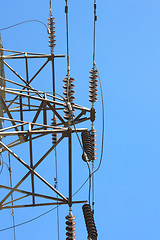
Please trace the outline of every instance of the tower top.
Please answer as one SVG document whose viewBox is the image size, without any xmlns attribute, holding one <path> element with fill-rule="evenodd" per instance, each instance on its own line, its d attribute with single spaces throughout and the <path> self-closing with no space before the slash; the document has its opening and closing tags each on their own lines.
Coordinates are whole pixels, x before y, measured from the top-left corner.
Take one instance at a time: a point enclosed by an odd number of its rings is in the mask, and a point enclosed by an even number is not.
<svg viewBox="0 0 160 240">
<path fill-rule="evenodd" d="M 52 7 L 51 0 L 50 1 L 50 16 L 52 16 Z"/>
<path fill-rule="evenodd" d="M 49 46 L 51 49 L 51 54 L 53 54 L 54 50 L 55 45 L 56 47 L 55 41 L 56 43 L 55 36 L 55 26 L 54 28 L 55 23 L 55 21 L 54 23 L 55 18 L 53 18 L 52 13 L 51 4 L 51 0 L 50 1 L 50 14 L 48 20 L 48 25 L 49 39 Z"/>
</svg>

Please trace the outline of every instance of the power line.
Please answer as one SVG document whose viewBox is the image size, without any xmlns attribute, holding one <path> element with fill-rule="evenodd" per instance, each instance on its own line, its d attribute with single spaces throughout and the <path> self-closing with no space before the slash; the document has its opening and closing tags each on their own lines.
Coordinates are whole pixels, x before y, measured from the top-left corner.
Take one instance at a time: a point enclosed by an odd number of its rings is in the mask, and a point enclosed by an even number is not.
<svg viewBox="0 0 160 240">
<path fill-rule="evenodd" d="M 17 26 L 25 23 L 34 22 L 38 22 L 42 24 L 46 27 L 46 28 L 48 32 L 48 28 L 47 25 L 43 22 L 39 20 L 27 20 L 19 23 L 17 23 L 13 25 L 7 26 L 9 27 L 1 28 L 0 31 L 3 31 Z"/>
<path fill-rule="evenodd" d="M 1 160 L 0 158 L 0 163 L 1 167 L 0 174 L 2 173 L 3 169 L 4 162 L 3 161 L 2 155 L 0 153 Z"/>
<path fill-rule="evenodd" d="M 13 232 L 14 240 L 16 240 L 15 225 L 15 218 L 14 214 L 13 201 L 13 193 L 11 194 L 12 208 L 12 212 L 13 226 Z M 9 170 L 10 182 L 10 186 L 12 189 L 12 175 L 11 164 L 10 157 L 10 153 L 8 152 L 9 167 L 8 171 Z"/>
<path fill-rule="evenodd" d="M 65 10 L 66 16 L 66 33 L 67 47 L 67 72 L 69 75 L 70 70 L 69 55 L 69 32 L 68 17 L 68 4 L 67 0 L 65 0 L 66 2 Z"/>
<path fill-rule="evenodd" d="M 55 147 L 55 163 L 56 175 L 55 186 L 58 191 L 58 166 L 57 155 L 57 151 Z M 57 233 L 58 240 L 59 240 L 60 236 L 59 235 L 60 235 L 59 232 L 59 208 L 57 208 L 57 226 L 58 234 Z M 58 193 L 57 196 L 58 198 Z"/>
<path fill-rule="evenodd" d="M 94 0 L 94 24 L 93 39 L 93 63 L 94 65 L 95 57 L 95 53 L 96 41 L 95 43 L 96 39 L 96 23 L 97 19 L 96 10 L 97 5 L 96 7 L 96 0 Z"/>
<path fill-rule="evenodd" d="M 46 212 L 45 212 L 42 214 L 34 218 L 27 221 L 23 222 L 19 224 L 17 224 L 14 226 L 15 228 L 26 224 L 36 220 L 45 215 L 49 213 L 59 207 L 61 204 L 60 205 L 53 208 Z M 8 230 L 13 228 L 13 226 L 8 227 L 3 229 L 0 229 L 0 232 Z"/>
</svg>

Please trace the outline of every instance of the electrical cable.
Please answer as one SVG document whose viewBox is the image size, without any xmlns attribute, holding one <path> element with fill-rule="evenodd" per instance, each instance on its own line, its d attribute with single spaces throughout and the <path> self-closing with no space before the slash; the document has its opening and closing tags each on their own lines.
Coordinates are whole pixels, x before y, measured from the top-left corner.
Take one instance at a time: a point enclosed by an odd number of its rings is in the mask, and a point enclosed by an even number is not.
<svg viewBox="0 0 160 240">
<path fill-rule="evenodd" d="M 88 160 L 87 162 L 87 164 L 89 171 L 89 203 L 90 205 L 91 197 L 91 178 L 90 175 L 91 177 L 91 172 Z"/>
<path fill-rule="evenodd" d="M 94 0 L 94 26 L 93 39 L 93 65 L 95 61 L 95 47 L 96 43 L 95 45 L 96 33 L 96 24 L 95 24 L 97 20 L 96 9 L 96 0 Z"/>
<path fill-rule="evenodd" d="M 4 28 L 1 28 L 0 31 L 3 31 L 17 26 L 25 23 L 34 22 L 38 22 L 42 24 L 47 28 L 47 32 L 48 32 L 48 28 L 46 24 L 43 22 L 39 20 L 28 20 L 12 25 L 9 26 Z"/>
<path fill-rule="evenodd" d="M 0 153 L 0 156 L 2 160 L 1 162 L 0 160 L 0 162 L 2 166 L 1 165 L 0 175 L 2 173 L 3 169 L 4 162 L 3 161 L 2 155 Z"/>
<path fill-rule="evenodd" d="M 102 162 L 103 157 L 104 145 L 104 130 L 105 126 L 104 115 L 104 99 L 103 94 L 102 83 L 101 81 L 99 72 L 97 67 L 96 62 L 94 62 L 95 64 L 96 69 L 98 73 L 98 75 L 100 86 L 101 97 L 102 111 L 102 132 L 101 147 L 101 155 L 98 167 L 97 168 L 94 172 L 95 173 L 100 169 Z"/>
<path fill-rule="evenodd" d="M 15 218 L 14 214 L 13 201 L 13 192 L 11 195 L 12 207 L 12 211 L 13 225 L 13 232 L 14 240 L 16 240 L 15 225 Z M 12 189 L 12 175 L 11 166 L 10 157 L 10 153 L 8 152 L 9 167 L 8 171 L 9 169 L 10 181 L 10 186 Z"/>
<path fill-rule="evenodd" d="M 9 167 L 7 163 L 5 162 L 4 161 L 2 155 L 0 153 L 0 155 L 2 159 L 2 165 L 1 163 L 2 167 L 0 171 L 0 175 L 1 174 L 3 170 L 3 166 L 6 165 L 6 166 L 9 171 Z"/>
<path fill-rule="evenodd" d="M 92 210 L 94 214 L 94 173 L 92 176 Z M 94 160 L 92 160 L 92 174 L 94 171 Z"/>
<path fill-rule="evenodd" d="M 67 45 L 67 70 L 69 73 L 70 69 L 69 56 L 69 33 L 68 18 L 68 5 L 67 0 L 65 0 L 66 2 L 65 10 L 66 16 L 66 31 Z"/>
<path fill-rule="evenodd" d="M 50 44 L 49 45 L 51 48 L 51 55 L 53 56 L 54 49 L 55 45 L 55 33 L 54 28 L 55 30 L 54 23 L 55 25 L 54 19 L 52 15 L 52 1 L 50 0 L 50 14 L 48 19 L 49 21 L 48 25 L 50 26 L 48 28 L 50 33 L 49 36 L 50 40 L 49 41 Z M 58 190 L 58 168 L 57 157 L 57 153 L 56 146 L 54 150 L 55 156 L 55 165 L 56 177 L 54 179 L 55 183 L 54 187 Z M 53 101 L 55 101 L 55 79 L 54 64 L 53 57 L 52 59 L 52 68 L 53 86 Z M 59 208 L 57 208 L 57 232 L 58 232 L 57 236 L 58 240 L 59 240 Z M 57 139 L 57 135 L 56 133 L 54 134 L 53 132 L 52 137 L 52 143 L 55 144 L 56 144 Z M 56 125 L 56 120 L 55 113 L 53 113 L 53 122 L 52 124 L 53 126 Z M 55 107 L 55 102 L 53 105 L 54 109 Z M 57 193 L 57 198 L 58 198 L 58 194 Z M 57 204 L 58 202 L 58 200 L 57 199 Z"/>
<path fill-rule="evenodd" d="M 55 187 L 58 191 L 58 168 L 57 155 L 57 151 L 55 147 L 55 162 L 56 176 L 55 185 Z M 58 236 L 58 240 L 60 239 L 60 237 L 59 234 L 60 236 L 59 231 L 59 208 L 57 208 L 57 224 Z M 58 193 L 57 196 L 58 198 Z"/>
<path fill-rule="evenodd" d="M 36 220 L 45 215 L 49 213 L 57 208 L 61 205 L 63 204 L 59 204 L 59 206 L 57 206 L 49 210 L 38 216 L 27 221 L 23 222 L 19 224 L 17 224 L 14 226 L 15 228 L 26 224 Z M 3 229 L 0 229 L 0 232 L 8 230 L 13 228 L 13 226 L 8 227 Z"/>
</svg>

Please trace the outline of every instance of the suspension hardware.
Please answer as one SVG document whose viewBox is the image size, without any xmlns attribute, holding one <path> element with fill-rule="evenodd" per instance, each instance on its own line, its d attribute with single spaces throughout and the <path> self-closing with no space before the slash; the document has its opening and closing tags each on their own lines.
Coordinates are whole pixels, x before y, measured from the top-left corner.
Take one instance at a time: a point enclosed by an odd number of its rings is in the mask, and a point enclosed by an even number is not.
<svg viewBox="0 0 160 240">
<path fill-rule="evenodd" d="M 93 146 L 92 140 L 91 136 L 90 131 L 86 130 L 81 133 L 81 134 L 83 146 L 83 150 L 84 150 L 82 155 L 82 159 L 85 161 L 91 161 L 93 158 L 94 151 Z"/>
<path fill-rule="evenodd" d="M 77 223 L 74 221 L 76 217 L 73 215 L 71 211 L 70 211 L 68 215 L 66 217 L 67 221 L 66 222 L 67 227 L 66 228 L 67 232 L 66 233 L 67 237 L 66 240 L 72 240 L 70 239 L 75 240 L 76 240 L 76 236 L 75 238 L 76 233 L 75 231 L 76 227 L 74 225 Z"/>
<path fill-rule="evenodd" d="M 84 204 L 82 207 L 83 212 L 85 220 L 85 222 L 88 234 L 88 239 L 97 240 L 97 235 L 98 237 L 97 230 L 95 224 L 95 223 L 92 211 L 91 210 L 91 206 L 88 204 Z"/>
</svg>

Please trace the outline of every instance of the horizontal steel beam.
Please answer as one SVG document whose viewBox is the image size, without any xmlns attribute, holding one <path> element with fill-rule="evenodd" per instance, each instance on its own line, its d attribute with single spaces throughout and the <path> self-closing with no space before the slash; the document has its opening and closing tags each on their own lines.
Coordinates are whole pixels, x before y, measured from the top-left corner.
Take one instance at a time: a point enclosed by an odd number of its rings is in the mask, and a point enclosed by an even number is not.
<svg viewBox="0 0 160 240">
<path fill-rule="evenodd" d="M 6 206 L 2 205 L 0 208 L 1 210 L 5 209 L 16 208 L 33 207 L 45 206 L 58 205 L 56 206 L 61 205 L 68 204 L 68 202 L 58 202 L 54 203 L 42 203 L 33 205 L 33 204 L 20 205 Z M 72 204 L 87 203 L 87 201 L 73 201 Z"/>
<path fill-rule="evenodd" d="M 51 61 L 51 55 L 49 54 L 44 54 L 40 55 L 34 55 L 20 56 L 3 56 L 0 58 L 5 59 L 24 59 L 29 58 L 27 59 L 32 58 L 49 58 Z M 58 58 L 65 57 L 65 55 L 54 55 L 54 58 Z"/>
<path fill-rule="evenodd" d="M 61 129 L 55 126 L 47 125 L 36 123 L 23 121 L 19 120 L 6 118 L 2 117 L 0 117 L 0 120 L 4 120 L 13 122 L 17 122 L 25 124 L 33 125 L 45 127 L 53 129 Z"/>
<path fill-rule="evenodd" d="M 4 92 L 18 96 L 22 96 L 28 98 L 36 100 L 41 101 L 48 103 L 51 103 L 54 104 L 52 103 L 63 106 L 65 105 L 63 103 L 51 100 L 38 97 L 37 97 L 30 95 L 25 94 L 14 91 L 8 90 L 3 87 L 0 87 L 0 91 L 4 91 Z"/>
<path fill-rule="evenodd" d="M 63 128 L 61 129 L 45 130 L 34 130 L 28 131 L 30 130 L 25 131 L 21 131 L 9 132 L 0 132 L 0 136 L 7 136 L 20 135 L 24 135 L 39 134 L 44 134 L 59 133 L 66 133 L 68 132 L 68 128 Z M 71 132 L 82 132 L 88 129 L 86 128 L 77 128 L 76 130 L 74 129 L 71 130 Z"/>
</svg>

